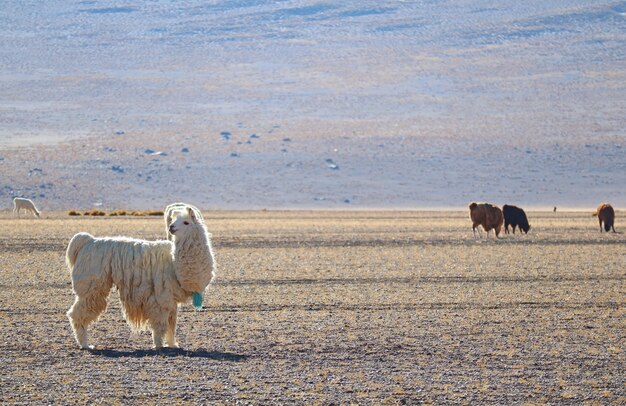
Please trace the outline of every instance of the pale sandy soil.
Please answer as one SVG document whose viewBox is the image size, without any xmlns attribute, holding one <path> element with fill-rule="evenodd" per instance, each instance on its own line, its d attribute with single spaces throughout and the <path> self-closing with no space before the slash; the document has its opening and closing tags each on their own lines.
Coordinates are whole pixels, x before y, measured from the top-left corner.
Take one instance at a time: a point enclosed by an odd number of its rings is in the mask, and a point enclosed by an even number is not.
<svg viewBox="0 0 626 406">
<path fill-rule="evenodd" d="M 152 351 L 149 333 L 131 334 L 120 313 L 116 292 L 111 294 L 109 309 L 93 328 L 94 351 L 80 351 L 74 343 L 65 313 L 73 299 L 63 251 L 74 232 L 87 231 L 97 235 L 121 234 L 153 239 L 164 235 L 159 218 L 74 218 L 59 212 L 46 214 L 43 219 L 17 219 L 0 212 L 0 322 L 2 326 L 0 394 L 1 403 L 158 403 L 327 403 L 393 404 L 426 402 L 445 403 L 542 403 L 579 404 L 586 400 L 601 404 L 626 403 L 626 350 L 626 234 L 600 233 L 595 220 L 586 213 L 530 212 L 531 234 L 474 239 L 466 212 L 267 212 L 205 212 L 219 264 L 218 277 L 209 290 L 203 311 L 196 312 L 188 305 L 181 307 L 178 339 L 184 350 L 159 353 Z M 618 212 L 616 230 L 623 230 L 624 216 Z"/>
</svg>

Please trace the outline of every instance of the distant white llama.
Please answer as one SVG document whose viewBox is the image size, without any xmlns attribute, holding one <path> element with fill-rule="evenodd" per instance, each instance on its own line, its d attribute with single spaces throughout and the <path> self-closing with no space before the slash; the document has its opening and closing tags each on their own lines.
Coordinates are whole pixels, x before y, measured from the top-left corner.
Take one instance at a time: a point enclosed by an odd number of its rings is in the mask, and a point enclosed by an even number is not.
<svg viewBox="0 0 626 406">
<path fill-rule="evenodd" d="M 187 207 L 194 211 L 195 217 L 199 220 L 204 223 L 204 220 L 201 213 L 199 209 L 194 206 L 185 203 L 177 202 L 179 203 L 174 203 L 167 206 L 164 212 L 164 218 L 167 240 L 173 240 L 173 236 L 169 229 L 172 222 L 172 217 L 174 212 L 183 208 Z"/>
<path fill-rule="evenodd" d="M 196 213 L 191 207 L 182 206 L 171 213 L 173 221 L 168 230 L 174 237 L 173 241 L 150 241 L 119 237 L 96 238 L 86 233 L 77 233 L 69 243 L 66 254 L 66 261 L 71 272 L 73 292 L 76 296 L 74 303 L 67 313 L 77 342 L 82 349 L 90 348 L 87 328 L 106 310 L 109 293 L 113 285 L 118 288 L 123 314 L 131 328 L 135 330 L 151 330 L 155 348 L 178 346 L 175 337 L 178 304 L 188 302 L 193 295 L 195 305 L 198 298 L 201 306 L 203 293 L 214 277 L 216 267 L 209 234 L 203 222 L 198 219 Z"/>
<path fill-rule="evenodd" d="M 40 213 L 37 209 L 34 204 L 30 199 L 24 198 L 15 197 L 13 200 L 14 207 L 13 208 L 13 213 L 17 214 L 18 218 L 20 217 L 20 210 L 24 210 L 31 213 L 37 217 L 39 217 Z"/>
</svg>

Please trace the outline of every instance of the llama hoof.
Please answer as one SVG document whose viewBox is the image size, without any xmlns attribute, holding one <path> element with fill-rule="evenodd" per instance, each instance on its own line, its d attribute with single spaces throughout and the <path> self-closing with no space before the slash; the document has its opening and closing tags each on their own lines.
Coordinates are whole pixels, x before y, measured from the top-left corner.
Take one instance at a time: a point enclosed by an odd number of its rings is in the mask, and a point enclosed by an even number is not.
<svg viewBox="0 0 626 406">
<path fill-rule="evenodd" d="M 82 350 L 91 350 L 95 349 L 94 345 L 81 345 L 80 348 Z"/>
</svg>

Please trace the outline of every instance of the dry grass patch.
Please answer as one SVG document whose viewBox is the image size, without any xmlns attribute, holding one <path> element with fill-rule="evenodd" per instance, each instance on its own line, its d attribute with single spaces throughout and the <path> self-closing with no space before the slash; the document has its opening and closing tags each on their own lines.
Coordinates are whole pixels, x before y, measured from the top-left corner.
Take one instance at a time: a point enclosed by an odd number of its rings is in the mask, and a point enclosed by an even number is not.
<svg viewBox="0 0 626 406">
<path fill-rule="evenodd" d="M 162 217 L 165 213 L 161 210 L 157 210 L 137 211 L 118 209 L 119 210 L 114 210 L 108 213 L 109 217 L 126 216 L 133 216 L 140 217 L 149 216 Z M 103 216 L 108 215 L 105 211 L 95 209 L 84 212 L 83 215 L 88 216 Z M 71 210 L 66 213 L 70 216 L 79 216 L 82 214 L 75 210 Z"/>
<path fill-rule="evenodd" d="M 101 210 L 93 209 L 94 210 L 90 210 L 83 213 L 83 215 L 88 216 L 105 216 L 106 214 L 105 212 Z"/>
</svg>

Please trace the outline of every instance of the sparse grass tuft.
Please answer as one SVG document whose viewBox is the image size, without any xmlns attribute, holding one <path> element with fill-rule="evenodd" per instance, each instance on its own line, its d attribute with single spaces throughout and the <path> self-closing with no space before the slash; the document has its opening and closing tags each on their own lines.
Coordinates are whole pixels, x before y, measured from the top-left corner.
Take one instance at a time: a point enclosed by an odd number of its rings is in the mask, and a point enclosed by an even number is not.
<svg viewBox="0 0 626 406">
<path fill-rule="evenodd" d="M 164 216 L 164 211 L 160 210 L 133 211 L 120 209 L 109 212 L 108 215 L 113 217 L 118 216 L 135 216 L 139 217 L 148 216 Z M 81 215 L 90 216 L 104 216 L 107 214 L 101 210 L 94 209 L 85 212 Z M 82 214 L 75 210 L 70 210 L 67 215 L 74 216 L 79 216 Z"/>
<path fill-rule="evenodd" d="M 105 216 L 106 213 L 103 211 L 95 209 L 92 210 L 84 212 L 84 215 L 87 216 Z"/>
</svg>

